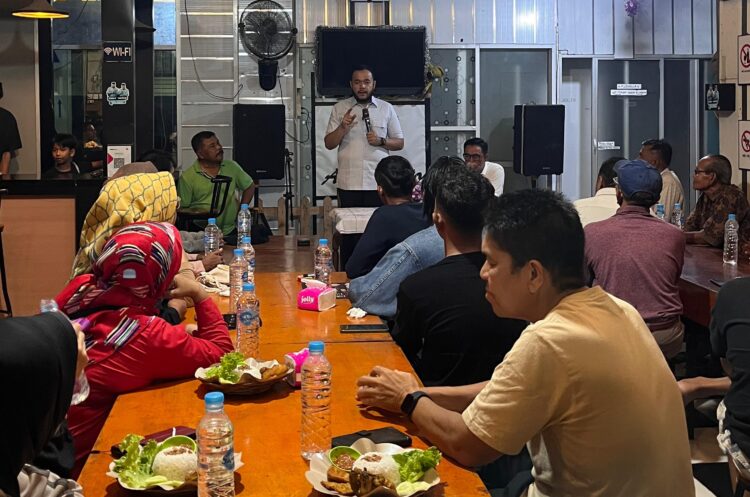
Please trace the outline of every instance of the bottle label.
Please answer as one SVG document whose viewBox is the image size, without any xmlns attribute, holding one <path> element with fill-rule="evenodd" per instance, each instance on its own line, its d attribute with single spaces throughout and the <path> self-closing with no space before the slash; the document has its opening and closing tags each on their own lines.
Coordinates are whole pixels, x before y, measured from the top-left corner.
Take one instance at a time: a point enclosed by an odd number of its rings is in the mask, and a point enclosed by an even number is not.
<svg viewBox="0 0 750 497">
<path fill-rule="evenodd" d="M 248 271 L 243 271 L 242 274 L 242 281 L 244 282 L 248 282 Z"/>
<path fill-rule="evenodd" d="M 222 459 L 222 463 L 225 468 L 230 471 L 234 471 L 235 467 L 234 454 L 233 447 L 230 447 L 224 455 Z"/>
<path fill-rule="evenodd" d="M 258 319 L 258 313 L 256 309 L 250 308 L 252 309 L 247 309 L 242 311 L 238 316 L 241 324 L 248 326 L 254 324 L 252 323 Z"/>
</svg>

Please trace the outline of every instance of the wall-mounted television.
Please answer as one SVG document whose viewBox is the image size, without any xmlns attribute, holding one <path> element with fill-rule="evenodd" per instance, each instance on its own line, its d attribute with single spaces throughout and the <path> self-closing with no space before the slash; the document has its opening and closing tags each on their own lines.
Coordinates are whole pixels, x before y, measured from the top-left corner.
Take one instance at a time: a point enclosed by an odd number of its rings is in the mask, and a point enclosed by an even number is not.
<svg viewBox="0 0 750 497">
<path fill-rule="evenodd" d="M 316 30 L 316 81 L 318 94 L 324 96 L 346 96 L 351 94 L 350 83 L 353 68 L 360 65 L 365 65 L 372 68 L 377 85 L 375 95 L 420 95 L 425 83 L 427 45 L 426 44 L 426 28 L 422 26 L 338 27 L 318 26 Z"/>
</svg>

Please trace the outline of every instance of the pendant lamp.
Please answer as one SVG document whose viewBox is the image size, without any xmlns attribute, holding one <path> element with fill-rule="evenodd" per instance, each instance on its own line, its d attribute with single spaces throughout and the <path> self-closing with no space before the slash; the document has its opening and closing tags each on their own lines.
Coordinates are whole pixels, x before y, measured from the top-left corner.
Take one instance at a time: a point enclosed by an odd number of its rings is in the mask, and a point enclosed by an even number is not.
<svg viewBox="0 0 750 497">
<path fill-rule="evenodd" d="M 69 17 L 69 13 L 64 11 L 58 10 L 53 7 L 45 0 L 32 0 L 32 2 L 24 8 L 16 10 L 12 13 L 13 16 L 31 19 L 63 19 Z"/>
</svg>

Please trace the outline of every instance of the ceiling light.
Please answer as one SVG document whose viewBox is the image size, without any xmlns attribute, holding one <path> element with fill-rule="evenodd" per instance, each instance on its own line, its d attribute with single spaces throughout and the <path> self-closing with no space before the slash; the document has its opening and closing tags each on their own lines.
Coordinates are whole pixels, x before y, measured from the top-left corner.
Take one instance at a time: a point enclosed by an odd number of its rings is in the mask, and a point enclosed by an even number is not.
<svg viewBox="0 0 750 497">
<path fill-rule="evenodd" d="M 64 11 L 58 10 L 54 8 L 45 0 L 33 0 L 30 4 L 23 8 L 15 11 L 11 14 L 14 16 L 31 19 L 63 19 L 69 17 L 69 13 Z"/>
</svg>

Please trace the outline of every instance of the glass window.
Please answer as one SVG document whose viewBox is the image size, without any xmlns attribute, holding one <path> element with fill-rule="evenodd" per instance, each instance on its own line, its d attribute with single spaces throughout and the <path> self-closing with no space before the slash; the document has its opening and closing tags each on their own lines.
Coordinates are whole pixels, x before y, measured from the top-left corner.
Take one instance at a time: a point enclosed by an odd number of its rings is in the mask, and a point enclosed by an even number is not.
<svg viewBox="0 0 750 497">
<path fill-rule="evenodd" d="M 52 41 L 53 47 L 67 46 L 99 48 L 102 42 L 101 23 L 101 3 L 97 0 L 59 0 L 53 2 L 56 7 L 69 13 L 69 19 L 52 20 Z"/>
</svg>

